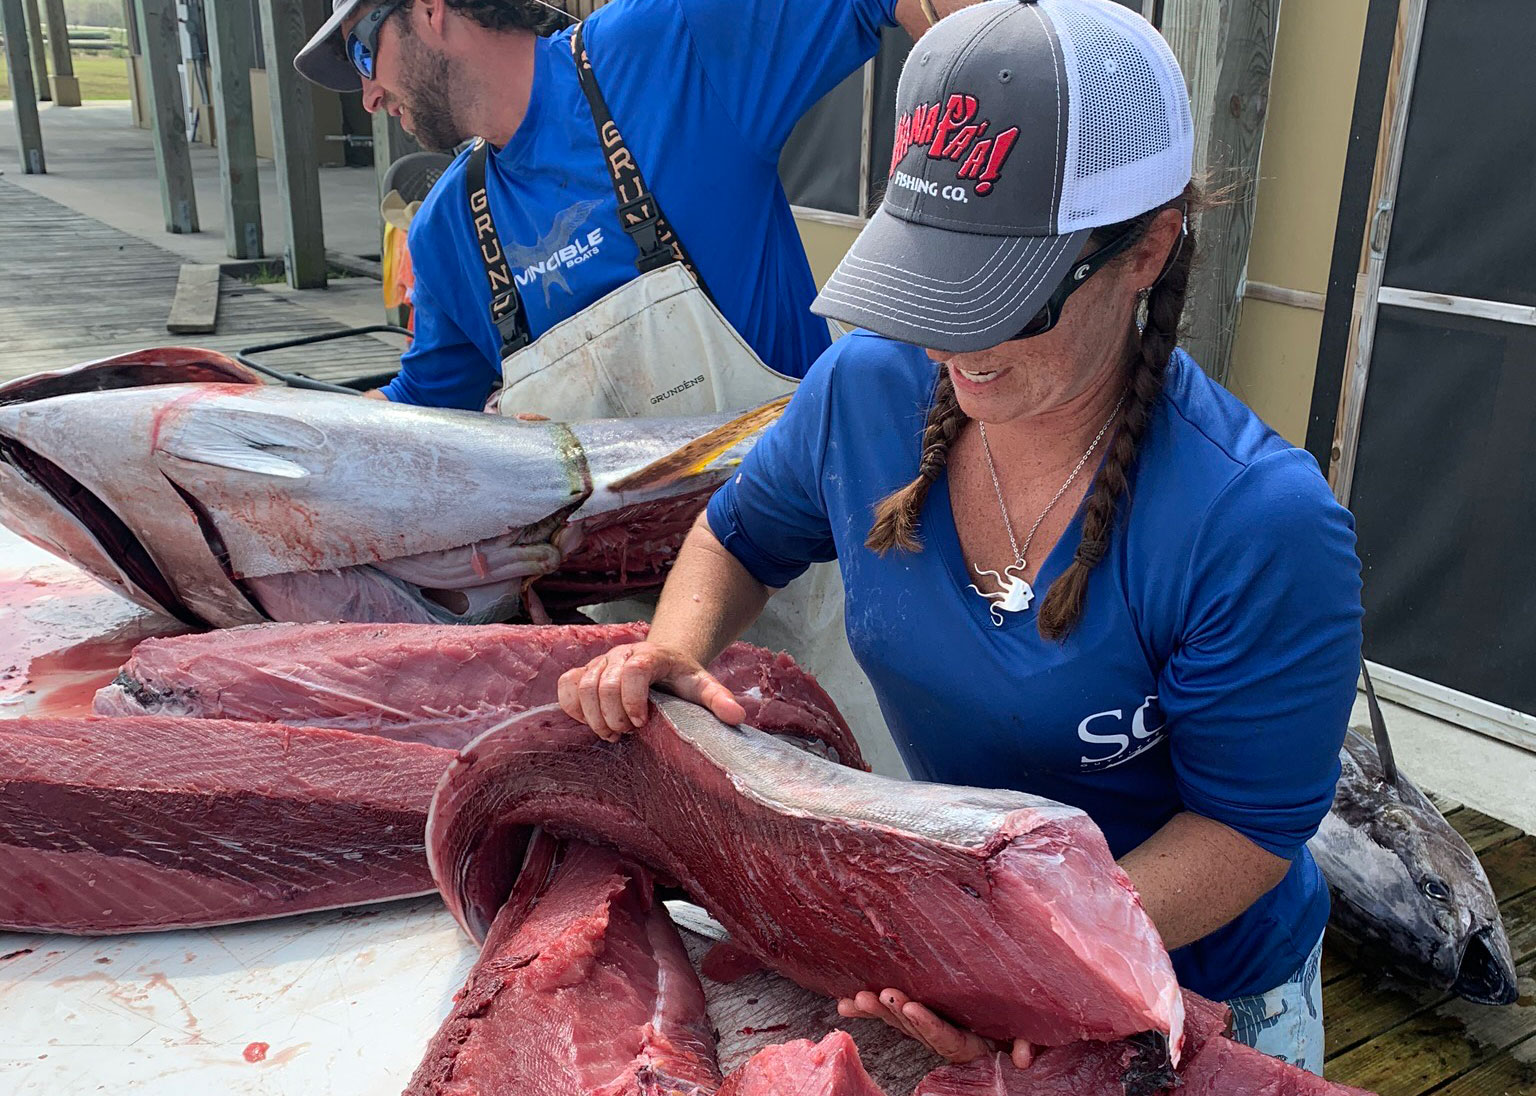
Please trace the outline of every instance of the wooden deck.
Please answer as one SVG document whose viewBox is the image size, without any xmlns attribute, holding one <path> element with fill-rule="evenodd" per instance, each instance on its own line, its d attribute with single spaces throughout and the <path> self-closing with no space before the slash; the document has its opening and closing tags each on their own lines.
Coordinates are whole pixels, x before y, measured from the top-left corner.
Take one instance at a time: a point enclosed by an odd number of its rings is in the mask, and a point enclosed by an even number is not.
<svg viewBox="0 0 1536 1096">
<path fill-rule="evenodd" d="M 0 178 L 0 381 L 156 345 L 194 345 L 230 353 L 250 345 L 343 329 L 286 298 L 227 276 L 222 279 L 217 331 L 212 335 L 172 336 L 165 329 L 183 260 L 175 254 L 103 224 Z M 398 351 L 369 336 L 261 357 L 261 362 L 326 380 L 387 372 L 398 364 Z"/>
<path fill-rule="evenodd" d="M 1472 1005 L 1449 996 L 1387 983 L 1365 964 L 1357 965 L 1342 944 L 1325 947 L 1323 966 L 1328 1078 L 1390 1096 L 1525 1096 L 1536 1093 L 1536 1002 L 1531 993 L 1531 980 L 1536 971 L 1536 836 L 1528 836 L 1479 812 L 1451 803 L 1439 804 L 1480 857 L 1497 895 L 1521 975 L 1523 995 L 1517 1004 L 1500 1008 Z"/>
</svg>

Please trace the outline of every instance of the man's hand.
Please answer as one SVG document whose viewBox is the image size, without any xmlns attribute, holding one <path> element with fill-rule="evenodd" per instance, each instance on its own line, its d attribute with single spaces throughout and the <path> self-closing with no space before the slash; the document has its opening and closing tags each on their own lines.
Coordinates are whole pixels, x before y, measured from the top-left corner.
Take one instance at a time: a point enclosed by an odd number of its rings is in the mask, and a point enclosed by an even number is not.
<svg viewBox="0 0 1536 1096">
<path fill-rule="evenodd" d="M 838 1012 L 842 1017 L 879 1019 L 921 1043 L 937 1055 L 957 1064 L 966 1063 L 993 1052 L 994 1046 L 979 1036 L 949 1024 L 923 1005 L 910 999 L 899 990 L 888 988 L 878 993 L 867 991 L 839 1001 Z M 1011 1053 L 1013 1064 L 1020 1069 L 1026 1069 L 1034 1060 L 1033 1046 L 1024 1040 L 1014 1040 Z"/>
<path fill-rule="evenodd" d="M 898 0 L 896 11 L 896 20 L 915 41 L 935 22 L 972 3 L 977 0 Z"/>
<path fill-rule="evenodd" d="M 364 392 L 363 395 L 367 398 L 381 401 L 388 402 L 388 398 L 385 394 L 382 389 L 375 389 Z"/>
<path fill-rule="evenodd" d="M 704 706 L 723 722 L 737 725 L 745 719 L 745 711 L 730 691 L 694 659 L 665 647 L 647 641 L 622 645 L 590 661 L 586 666 L 570 669 L 558 681 L 558 700 L 563 710 L 573 718 L 584 722 L 605 740 L 614 741 L 633 728 L 643 725 L 649 712 L 649 688 L 659 684 L 681 698 Z"/>
</svg>

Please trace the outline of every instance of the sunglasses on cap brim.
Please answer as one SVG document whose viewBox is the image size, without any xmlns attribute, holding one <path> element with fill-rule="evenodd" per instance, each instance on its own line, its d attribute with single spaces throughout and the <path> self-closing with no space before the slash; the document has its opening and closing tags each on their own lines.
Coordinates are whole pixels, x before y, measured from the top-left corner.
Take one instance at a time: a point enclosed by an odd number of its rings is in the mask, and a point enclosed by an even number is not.
<svg viewBox="0 0 1536 1096">
<path fill-rule="evenodd" d="M 1066 300 L 1095 274 L 1136 243 L 1141 235 L 1136 226 L 1132 226 L 1103 246 L 1082 259 L 1056 289 L 1043 307 L 1020 332 L 1006 341 L 1016 341 L 1041 335 L 1053 329 L 1059 322 Z M 1182 249 L 1188 233 L 1187 211 L 1183 211 L 1181 206 L 1174 206 L 1184 212 L 1185 220 L 1178 243 L 1170 255 L 1156 282 L 1161 282 Z"/>
<path fill-rule="evenodd" d="M 389 16 L 402 6 L 405 0 L 387 0 L 366 14 L 346 37 L 346 54 L 353 67 L 363 79 L 375 79 L 377 42 L 380 29 Z"/>
</svg>

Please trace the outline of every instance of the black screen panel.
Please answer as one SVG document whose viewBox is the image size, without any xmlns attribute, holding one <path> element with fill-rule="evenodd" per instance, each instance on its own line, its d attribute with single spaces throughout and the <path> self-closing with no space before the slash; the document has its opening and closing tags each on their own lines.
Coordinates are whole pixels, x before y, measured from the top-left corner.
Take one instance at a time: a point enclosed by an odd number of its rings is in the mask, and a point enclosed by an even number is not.
<svg viewBox="0 0 1536 1096">
<path fill-rule="evenodd" d="M 1385 306 L 1381 310 L 1364 411 L 1352 498 L 1364 575 L 1366 653 L 1370 659 L 1414 675 L 1528 713 L 1536 713 L 1536 415 L 1536 328 Z"/>
</svg>

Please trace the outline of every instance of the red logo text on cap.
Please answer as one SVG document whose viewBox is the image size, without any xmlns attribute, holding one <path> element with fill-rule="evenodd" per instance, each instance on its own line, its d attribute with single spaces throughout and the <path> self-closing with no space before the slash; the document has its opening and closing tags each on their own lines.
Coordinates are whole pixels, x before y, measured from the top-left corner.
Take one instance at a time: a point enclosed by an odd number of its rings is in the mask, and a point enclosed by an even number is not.
<svg viewBox="0 0 1536 1096">
<path fill-rule="evenodd" d="M 927 159 L 960 163 L 956 179 L 974 181 L 974 194 L 984 197 L 991 193 L 1019 136 L 1018 126 L 988 137 L 991 119 L 978 120 L 979 102 L 975 96 L 957 93 L 949 96 L 947 101 L 919 105 L 898 119 L 891 171 L 893 175 L 909 151 L 914 147 L 925 146 Z"/>
</svg>

